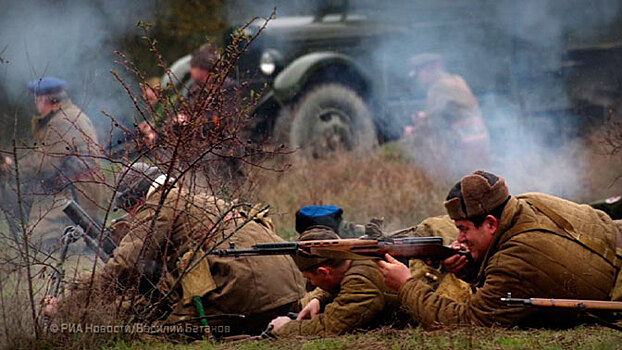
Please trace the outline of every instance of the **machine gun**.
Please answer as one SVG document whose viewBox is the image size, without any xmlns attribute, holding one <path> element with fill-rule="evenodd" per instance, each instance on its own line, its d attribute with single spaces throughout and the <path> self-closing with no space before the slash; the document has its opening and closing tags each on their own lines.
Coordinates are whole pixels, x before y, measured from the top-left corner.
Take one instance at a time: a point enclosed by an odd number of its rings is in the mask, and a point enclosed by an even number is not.
<svg viewBox="0 0 622 350">
<path fill-rule="evenodd" d="M 67 256 L 69 246 L 85 234 L 80 227 L 69 226 L 65 228 L 61 241 L 62 246 L 58 262 L 51 277 L 51 286 L 48 295 L 54 298 L 56 298 L 61 291 L 61 284 L 64 278 L 65 274 L 64 264 Z M 49 326 L 50 320 L 50 316 L 44 316 L 43 321 L 43 327 L 45 333 Z"/>
<path fill-rule="evenodd" d="M 276 243 L 259 243 L 248 249 L 236 249 L 232 242 L 230 249 L 215 249 L 210 254 L 225 257 L 255 256 L 266 255 L 296 255 L 304 257 L 322 257 L 336 259 L 349 259 L 353 260 L 368 259 L 383 259 L 386 253 L 400 260 L 417 259 L 427 259 L 435 261 L 440 261 L 457 254 L 469 257 L 469 250 L 456 250 L 443 245 L 443 237 L 387 237 L 375 239 L 350 239 L 316 240 Z"/>
<path fill-rule="evenodd" d="M 82 229 L 84 233 L 83 237 L 87 246 L 96 252 L 103 262 L 107 262 L 115 248 L 116 250 L 116 245 L 111 237 L 111 232 L 105 228 L 104 235 L 101 241 L 99 236 L 102 231 L 102 225 L 97 222 L 93 219 L 73 200 L 68 200 L 67 203 L 63 209 L 63 211 L 72 221 Z"/>
</svg>

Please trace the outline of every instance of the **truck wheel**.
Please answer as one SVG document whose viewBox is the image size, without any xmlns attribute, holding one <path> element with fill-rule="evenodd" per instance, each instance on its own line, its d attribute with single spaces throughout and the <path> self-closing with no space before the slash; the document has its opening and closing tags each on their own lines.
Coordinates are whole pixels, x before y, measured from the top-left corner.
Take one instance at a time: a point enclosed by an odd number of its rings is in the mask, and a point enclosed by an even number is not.
<svg viewBox="0 0 622 350">
<path fill-rule="evenodd" d="M 360 96 L 351 89 L 343 85 L 330 83 L 319 85 L 302 97 L 291 115 L 292 120 L 289 135 L 290 145 L 295 148 L 300 148 L 304 154 L 317 158 L 323 157 L 337 151 L 370 151 L 377 143 L 375 129 L 372 118 L 372 113 Z M 282 126 L 288 125 L 282 117 Z"/>
</svg>

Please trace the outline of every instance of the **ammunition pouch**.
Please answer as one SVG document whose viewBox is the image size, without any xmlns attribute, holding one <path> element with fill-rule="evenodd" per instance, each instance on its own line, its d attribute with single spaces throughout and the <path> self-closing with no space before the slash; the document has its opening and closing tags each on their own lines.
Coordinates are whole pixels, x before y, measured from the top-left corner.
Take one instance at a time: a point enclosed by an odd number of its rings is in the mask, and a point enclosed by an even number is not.
<svg viewBox="0 0 622 350">
<path fill-rule="evenodd" d="M 187 268 L 196 262 L 196 260 L 204 255 L 200 249 L 195 255 L 193 260 L 193 250 L 190 250 L 181 257 L 177 263 L 178 270 L 181 273 L 186 272 L 182 277 L 180 282 L 182 287 L 183 293 L 181 301 L 182 305 L 188 305 L 193 303 L 193 297 L 202 297 L 216 288 L 216 284 L 212 277 L 208 262 L 206 258 L 201 259 L 195 266 L 186 271 Z"/>
</svg>

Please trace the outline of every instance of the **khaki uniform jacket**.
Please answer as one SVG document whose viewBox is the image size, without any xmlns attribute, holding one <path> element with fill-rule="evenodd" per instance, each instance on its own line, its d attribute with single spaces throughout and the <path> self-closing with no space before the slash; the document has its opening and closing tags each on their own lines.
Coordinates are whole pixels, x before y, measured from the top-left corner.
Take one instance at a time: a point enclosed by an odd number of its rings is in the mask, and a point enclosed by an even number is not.
<svg viewBox="0 0 622 350">
<path fill-rule="evenodd" d="M 206 249 L 233 232 L 245 219 L 242 213 L 234 211 L 229 215 L 225 215 L 229 205 L 223 201 L 204 194 L 189 195 L 186 191 L 172 190 L 167 196 L 159 214 L 157 210 L 162 191 L 155 191 L 140 208 L 128 234 L 123 238 L 113 257 L 96 276 L 96 286 L 102 290 L 114 286 L 118 294 L 141 273 L 150 279 L 152 284 L 157 284 L 162 293 L 172 291 L 168 305 L 179 302 L 184 294 L 180 285 L 174 285 L 180 274 L 178 263 L 183 255 L 197 247 L 221 215 L 227 218 L 225 224 L 212 231 L 206 245 Z M 202 299 L 206 314 L 210 315 L 227 313 L 248 315 L 258 313 L 298 301 L 304 294 L 304 280 L 290 256 L 277 256 L 228 258 L 209 255 L 207 259 L 210 272 L 202 277 L 208 285 L 214 282 Z M 249 248 L 256 243 L 281 242 L 281 238 L 266 225 L 252 219 L 222 244 L 227 246 L 233 240 L 238 248 Z M 193 296 L 183 296 L 184 300 Z"/>
<path fill-rule="evenodd" d="M 616 274 L 616 268 L 600 256 L 564 235 L 564 231 L 548 216 L 527 201 L 535 201 L 564 217 L 574 228 L 575 232 L 592 239 L 598 239 L 615 252 L 616 226 L 603 212 L 595 210 L 586 205 L 581 205 L 548 195 L 532 193 L 510 199 L 502 214 L 497 235 L 480 269 L 478 287 L 467 303 L 456 302 L 435 292 L 427 285 L 416 279 L 410 279 L 399 289 L 399 299 L 415 320 L 425 327 L 440 325 L 515 326 L 567 326 L 577 322 L 574 311 L 565 312 L 557 310 L 508 306 L 499 299 L 509 293 L 518 298 L 541 297 L 605 300 L 610 297 Z"/>
<path fill-rule="evenodd" d="M 468 283 L 458 278 L 452 273 L 447 272 L 443 270 L 442 265 L 437 268 L 433 268 L 427 265 L 423 260 L 418 259 L 414 259 L 409 262 L 410 269 L 413 278 L 422 280 L 426 282 L 439 294 L 456 301 L 467 301 L 470 297 L 472 293 L 471 288 Z M 435 236 L 443 238 L 443 244 L 448 245 L 457 240 L 458 230 L 454 222 L 447 214 L 443 216 L 431 217 L 425 219 L 413 228 L 413 235 L 420 237 L 431 237 Z"/>
<path fill-rule="evenodd" d="M 478 167 L 487 168 L 490 160 L 490 138 L 487 127 L 481 113 L 478 101 L 462 77 L 442 72 L 429 88 L 426 97 L 424 113 L 426 118 L 417 119 L 411 140 L 415 143 L 409 146 L 410 152 L 419 164 L 426 164 L 444 176 L 457 177 Z M 450 162 L 438 160 L 448 158 L 454 160 Z"/>
<path fill-rule="evenodd" d="M 338 294 L 325 297 L 319 297 L 324 307 L 324 312 L 311 320 L 290 321 L 275 333 L 279 336 L 304 335 L 339 335 L 359 329 L 370 328 L 394 322 L 399 306 L 396 293 L 389 291 L 382 281 L 382 277 L 373 261 L 367 260 L 353 260 L 341 283 Z"/>
<path fill-rule="evenodd" d="M 462 77 L 443 73 L 437 81 L 433 83 L 427 93 L 425 114 L 429 118 L 436 120 L 444 120 L 452 123 L 462 119 L 467 119 L 475 116 L 479 118 L 480 114 L 478 101 Z"/>
<path fill-rule="evenodd" d="M 75 198 L 90 216 L 96 216 L 105 194 L 104 178 L 99 167 L 99 156 L 101 155 L 95 130 L 88 116 L 70 101 L 62 104 L 60 109 L 45 116 L 33 117 L 32 122 L 33 150 L 19 161 L 19 166 L 25 182 L 37 186 L 42 185 L 44 192 L 54 193 L 65 192 L 68 197 L 75 192 Z M 72 185 L 75 191 L 68 191 L 68 185 Z M 35 180 L 43 182 L 35 184 Z"/>
</svg>

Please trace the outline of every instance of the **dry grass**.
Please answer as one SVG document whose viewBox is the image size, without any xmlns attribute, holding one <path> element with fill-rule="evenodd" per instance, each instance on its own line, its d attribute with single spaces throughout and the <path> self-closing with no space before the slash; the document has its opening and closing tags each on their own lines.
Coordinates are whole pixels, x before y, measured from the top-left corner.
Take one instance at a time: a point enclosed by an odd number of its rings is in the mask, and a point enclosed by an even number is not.
<svg viewBox="0 0 622 350">
<path fill-rule="evenodd" d="M 245 349 L 249 350 L 272 349 L 300 349 L 309 350 L 332 349 L 357 349 L 361 350 L 394 349 L 514 349 L 620 349 L 622 342 L 622 333 L 604 328 L 596 327 L 581 327 L 570 330 L 510 330 L 477 328 L 473 329 L 462 329 L 427 332 L 418 328 L 403 330 L 381 329 L 364 333 L 360 333 L 339 337 L 313 338 L 289 338 L 274 340 L 260 340 L 230 343 L 201 342 L 182 346 L 158 343 L 132 343 L 123 345 L 133 349 L 149 349 L 153 348 L 166 349 L 178 348 L 191 350 L 198 349 Z M 118 345 L 112 348 L 122 348 Z"/>
<path fill-rule="evenodd" d="M 295 238 L 294 214 L 301 206 L 317 204 L 333 204 L 342 206 L 345 220 L 365 223 L 374 217 L 385 217 L 385 227 L 390 230 L 414 225 L 426 217 L 444 214 L 443 200 L 451 186 L 459 179 L 444 178 L 421 167 L 403 155 L 403 144 L 386 144 L 373 154 L 359 155 L 351 153 L 342 155 L 333 159 L 315 160 L 301 159 L 292 155 L 285 159 L 290 168 L 282 172 L 261 171 L 256 176 L 257 187 L 254 198 L 271 205 L 273 219 L 281 235 L 285 238 Z M 518 162 L 504 172 L 497 172 L 509 181 L 510 190 L 516 195 L 524 191 L 542 191 L 560 195 L 570 200 L 585 203 L 622 194 L 622 154 L 611 154 L 601 138 L 593 137 L 570 145 L 549 157 L 543 157 L 536 162 Z"/>
<path fill-rule="evenodd" d="M 384 217 L 386 229 L 396 229 L 416 224 L 425 217 L 444 214 L 443 200 L 450 183 L 431 178 L 423 171 L 399 156 L 392 147 L 388 146 L 371 155 L 344 154 L 333 159 L 319 160 L 311 160 L 289 157 L 291 167 L 283 173 L 262 172 L 258 181 L 257 198 L 272 206 L 272 218 L 283 237 L 292 238 L 295 234 L 293 229 L 295 220 L 294 214 L 301 206 L 317 204 L 334 204 L 344 208 L 344 219 L 364 224 L 374 217 Z"/>
</svg>

